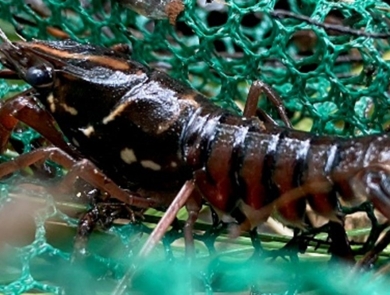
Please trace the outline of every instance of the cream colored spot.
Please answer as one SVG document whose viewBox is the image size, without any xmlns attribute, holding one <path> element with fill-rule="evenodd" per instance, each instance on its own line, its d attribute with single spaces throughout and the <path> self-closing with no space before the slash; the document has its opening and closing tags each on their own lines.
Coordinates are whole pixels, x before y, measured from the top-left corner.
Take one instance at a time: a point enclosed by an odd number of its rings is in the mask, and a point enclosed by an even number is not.
<svg viewBox="0 0 390 295">
<path fill-rule="evenodd" d="M 120 115 L 121 112 L 127 107 L 128 103 L 122 103 L 107 116 L 102 120 L 103 124 L 107 124 L 109 122 L 114 120 L 116 116 Z"/>
<path fill-rule="evenodd" d="M 171 167 L 175 168 L 176 166 L 177 168 L 177 163 L 173 161 L 170 163 Z"/>
<path fill-rule="evenodd" d="M 124 162 L 128 164 L 133 164 L 131 163 L 137 162 L 137 159 L 135 155 L 133 150 L 128 148 L 124 148 L 120 153 L 121 158 Z"/>
<path fill-rule="evenodd" d="M 64 108 L 64 110 L 72 115 L 77 115 L 78 113 L 78 111 L 73 107 L 66 105 L 68 104 L 63 103 L 59 104 Z"/>
<path fill-rule="evenodd" d="M 150 160 L 144 160 L 140 161 L 141 165 L 145 168 L 150 168 L 148 169 L 154 170 L 156 171 L 161 170 L 161 165 L 158 164 Z"/>
<path fill-rule="evenodd" d="M 169 121 L 164 123 L 166 124 L 161 124 L 159 125 L 157 130 L 157 134 L 160 134 L 164 132 L 170 128 L 172 124 L 173 120 Z"/>
<path fill-rule="evenodd" d="M 84 128 L 79 128 L 80 131 L 84 133 L 85 136 L 90 137 L 92 133 L 93 134 L 95 132 L 94 127 L 91 125 L 87 126 L 89 127 L 82 129 Z"/>
<path fill-rule="evenodd" d="M 47 98 L 47 102 L 49 103 L 50 110 L 53 114 L 55 112 L 56 108 L 55 102 L 54 101 L 54 97 L 52 93 L 50 93 Z"/>
</svg>

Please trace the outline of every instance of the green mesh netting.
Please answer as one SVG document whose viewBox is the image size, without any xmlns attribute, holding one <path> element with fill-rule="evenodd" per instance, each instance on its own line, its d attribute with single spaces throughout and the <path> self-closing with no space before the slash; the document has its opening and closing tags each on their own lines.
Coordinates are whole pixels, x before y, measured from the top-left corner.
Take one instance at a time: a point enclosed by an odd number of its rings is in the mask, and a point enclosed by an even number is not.
<svg viewBox="0 0 390 295">
<path fill-rule="evenodd" d="M 334 134 L 349 136 L 380 132 L 388 127 L 390 117 L 388 87 L 390 75 L 388 59 L 390 46 L 387 39 L 377 39 L 329 30 L 291 18 L 275 18 L 269 12 L 280 8 L 317 21 L 342 25 L 354 30 L 378 33 L 390 32 L 389 4 L 375 0 L 335 1 L 283 1 L 231 0 L 223 3 L 216 1 L 207 7 L 194 0 L 184 0 L 185 8 L 174 27 L 166 20 L 153 20 L 141 16 L 113 1 L 39 0 L 13 1 L 0 0 L 0 25 L 12 39 L 15 27 L 25 38 L 54 39 L 53 31 L 57 29 L 76 41 L 107 45 L 119 43 L 131 44 L 133 58 L 153 67 L 165 70 L 172 76 L 191 85 L 225 108 L 238 112 L 243 104 L 250 84 L 253 80 L 260 79 L 273 86 L 281 96 L 295 127 L 321 134 Z M 92 235 L 88 248 L 90 255 L 80 263 L 70 261 L 78 216 L 87 209 L 87 204 L 76 202 L 72 199 L 60 200 L 47 195 L 43 187 L 49 180 L 43 181 L 29 169 L 2 181 L 0 192 L 0 291 L 6 294 L 34 293 L 77 294 L 109 294 L 126 271 L 158 217 L 153 213 L 146 214 L 146 220 L 138 224 L 119 224 L 104 232 L 97 231 Z M 196 240 L 197 260 L 190 268 L 185 259 L 179 221 L 166 235 L 161 246 L 155 251 L 133 278 L 130 290 L 147 294 L 185 294 L 190 290 L 208 294 L 228 293 L 275 294 L 358 294 L 387 294 L 388 277 L 364 272 L 351 273 L 351 269 L 329 262 L 328 244 L 325 233 L 309 243 L 308 254 L 297 256 L 296 250 L 284 252 L 287 261 L 280 258 L 271 259 L 260 255 L 251 258 L 255 248 L 247 235 L 233 241 L 208 225 L 198 224 Z M 30 150 L 39 136 L 31 130 L 21 127 L 13 135 L 14 145 L 17 141 L 25 152 Z M 282 235 L 260 234 L 264 249 L 280 249 L 292 239 Z M 6 97 L 28 87 L 23 84 L 0 81 L 0 97 Z M 275 109 L 265 99 L 260 102 L 262 108 L 278 120 Z M 370 224 L 366 228 L 352 231 L 351 236 L 368 235 Z M 16 155 L 11 150 L 1 157 L 3 161 Z M 389 254 L 385 251 L 382 256 L 384 263 Z M 371 248 L 375 239 L 363 249 Z"/>
</svg>

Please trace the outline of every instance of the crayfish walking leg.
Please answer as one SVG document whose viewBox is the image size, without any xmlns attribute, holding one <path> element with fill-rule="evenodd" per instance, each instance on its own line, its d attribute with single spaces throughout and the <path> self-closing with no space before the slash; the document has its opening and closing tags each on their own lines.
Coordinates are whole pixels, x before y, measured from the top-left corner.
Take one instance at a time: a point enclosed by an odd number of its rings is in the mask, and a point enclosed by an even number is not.
<svg viewBox="0 0 390 295">
<path fill-rule="evenodd" d="M 69 188 L 68 184 L 76 179 L 76 177 L 80 177 L 90 184 L 116 198 L 126 204 L 142 208 L 148 208 L 156 205 L 153 201 L 141 197 L 135 194 L 128 193 L 118 186 L 102 172 L 91 162 L 87 160 L 76 161 L 60 148 L 56 147 L 48 147 L 38 149 L 26 154 L 21 155 L 10 161 L 0 164 L 0 178 L 16 171 L 27 167 L 35 163 L 49 159 L 61 165 L 66 169 L 70 169 L 64 185 L 59 184 L 66 190 Z"/>
</svg>

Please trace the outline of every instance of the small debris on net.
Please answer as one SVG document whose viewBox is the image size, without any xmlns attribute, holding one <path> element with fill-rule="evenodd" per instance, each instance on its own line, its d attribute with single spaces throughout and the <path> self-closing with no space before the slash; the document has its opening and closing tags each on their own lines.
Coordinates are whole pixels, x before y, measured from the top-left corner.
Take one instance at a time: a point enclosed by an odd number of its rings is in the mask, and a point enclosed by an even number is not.
<svg viewBox="0 0 390 295">
<path fill-rule="evenodd" d="M 173 25 L 175 25 L 178 16 L 184 9 L 184 4 L 182 0 L 118 0 L 118 2 L 124 6 L 133 10 L 142 15 L 155 19 L 164 19 L 168 18 L 169 22 Z"/>
</svg>

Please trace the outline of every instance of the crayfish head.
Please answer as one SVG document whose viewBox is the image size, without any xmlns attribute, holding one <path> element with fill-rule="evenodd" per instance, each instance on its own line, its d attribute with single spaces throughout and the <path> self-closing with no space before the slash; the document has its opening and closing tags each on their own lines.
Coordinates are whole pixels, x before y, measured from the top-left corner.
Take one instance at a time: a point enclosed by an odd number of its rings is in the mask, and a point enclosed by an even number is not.
<svg viewBox="0 0 390 295">
<path fill-rule="evenodd" d="M 3 42 L 0 46 L 0 63 L 4 66 L 18 75 L 20 79 L 24 80 L 33 87 L 37 89 L 51 88 L 54 81 L 54 69 L 52 64 L 38 55 L 34 49 L 35 42 L 22 42 L 24 41 L 13 42 L 9 40 L 2 30 L 0 30 L 0 38 Z"/>
</svg>

